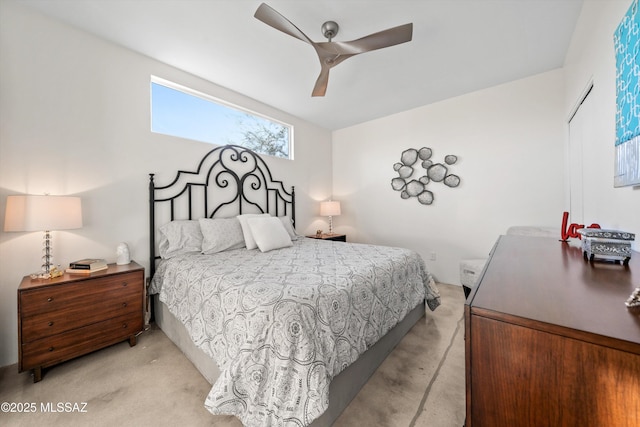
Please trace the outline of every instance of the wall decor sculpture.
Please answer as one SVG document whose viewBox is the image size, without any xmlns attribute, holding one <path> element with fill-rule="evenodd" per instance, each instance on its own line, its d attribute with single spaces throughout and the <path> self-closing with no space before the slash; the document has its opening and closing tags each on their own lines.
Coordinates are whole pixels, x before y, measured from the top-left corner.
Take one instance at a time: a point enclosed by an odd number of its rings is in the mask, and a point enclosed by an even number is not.
<svg viewBox="0 0 640 427">
<path fill-rule="evenodd" d="M 457 175 L 449 173 L 449 167 L 457 162 L 458 158 L 454 155 L 447 155 L 444 159 L 445 164 L 439 163 L 434 163 L 431 159 L 433 152 L 431 148 L 425 147 L 418 150 L 411 148 L 402 152 L 400 162 L 394 164 L 393 169 L 398 173 L 398 177 L 391 179 L 391 185 L 393 190 L 401 192 L 400 196 L 404 199 L 408 199 L 415 196 L 419 202 L 424 205 L 429 205 L 433 203 L 434 199 L 434 193 L 427 188 L 431 182 L 441 182 L 450 187 L 457 187 L 460 183 L 460 179 Z M 423 168 L 424 173 L 422 176 L 420 168 Z"/>
</svg>

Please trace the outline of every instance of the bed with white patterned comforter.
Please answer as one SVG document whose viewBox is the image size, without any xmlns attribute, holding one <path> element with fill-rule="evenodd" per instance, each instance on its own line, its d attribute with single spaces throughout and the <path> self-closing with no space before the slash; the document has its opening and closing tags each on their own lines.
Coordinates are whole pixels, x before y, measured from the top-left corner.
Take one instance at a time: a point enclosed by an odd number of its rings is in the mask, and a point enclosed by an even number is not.
<svg viewBox="0 0 640 427">
<path fill-rule="evenodd" d="M 237 249 L 210 255 L 181 255 L 161 262 L 152 280 L 150 293 L 156 293 L 172 314 L 184 324 L 195 344 L 216 361 L 222 373 L 206 398 L 205 406 L 211 413 L 236 415 L 246 426 L 306 426 L 325 411 L 328 405 L 329 382 L 405 317 L 408 312 L 424 301 L 433 311 L 440 303 L 440 297 L 432 277 L 418 254 L 406 249 L 301 238 L 295 241 L 293 246 L 263 253 L 258 250 Z"/>
</svg>

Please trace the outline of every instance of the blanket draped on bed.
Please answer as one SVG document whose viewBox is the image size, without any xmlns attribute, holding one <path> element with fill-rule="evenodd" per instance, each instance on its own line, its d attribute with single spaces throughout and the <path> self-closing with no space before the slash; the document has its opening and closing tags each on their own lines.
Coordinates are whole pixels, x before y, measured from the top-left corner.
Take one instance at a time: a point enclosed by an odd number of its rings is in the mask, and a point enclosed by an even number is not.
<svg viewBox="0 0 640 427">
<path fill-rule="evenodd" d="M 405 317 L 407 313 L 424 300 L 433 311 L 440 303 L 439 292 L 420 255 L 406 249 L 299 238 L 292 247 L 262 253 L 258 250 L 237 249 L 212 255 L 185 255 L 162 261 L 152 281 L 151 290 L 185 326 L 195 344 L 217 362 L 221 373 L 204 403 L 211 413 L 236 415 L 246 426 L 306 426 L 327 409 L 329 382 Z"/>
</svg>

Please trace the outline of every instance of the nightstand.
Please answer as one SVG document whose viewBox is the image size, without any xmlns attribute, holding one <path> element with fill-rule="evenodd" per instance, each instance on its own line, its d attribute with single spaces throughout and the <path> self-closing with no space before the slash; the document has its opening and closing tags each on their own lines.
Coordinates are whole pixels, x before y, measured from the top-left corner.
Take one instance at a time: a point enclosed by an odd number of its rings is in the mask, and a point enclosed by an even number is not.
<svg viewBox="0 0 640 427">
<path fill-rule="evenodd" d="M 305 237 L 307 237 L 317 239 L 326 240 L 337 241 L 346 242 L 346 235 L 342 234 L 323 234 L 319 236 L 317 235 L 309 235 Z"/>
<path fill-rule="evenodd" d="M 33 280 L 28 276 L 24 277 L 18 289 L 19 372 L 33 369 L 34 383 L 42 379 L 42 369 L 125 340 L 133 347 L 137 341 L 137 334 L 144 328 L 144 268 L 135 262 L 125 265 L 108 264 L 108 269 L 89 274 L 65 274 L 58 278 Z"/>
</svg>

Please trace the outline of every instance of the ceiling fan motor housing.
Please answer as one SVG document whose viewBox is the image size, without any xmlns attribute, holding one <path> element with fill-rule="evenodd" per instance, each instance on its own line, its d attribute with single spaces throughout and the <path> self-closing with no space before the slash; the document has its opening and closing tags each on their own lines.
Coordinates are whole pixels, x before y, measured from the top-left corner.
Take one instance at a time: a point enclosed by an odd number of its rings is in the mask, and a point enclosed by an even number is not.
<svg viewBox="0 0 640 427">
<path fill-rule="evenodd" d="M 328 39 L 330 43 L 332 38 L 336 36 L 339 30 L 339 25 L 334 21 L 327 21 L 322 24 L 321 30 L 324 37 Z"/>
</svg>

